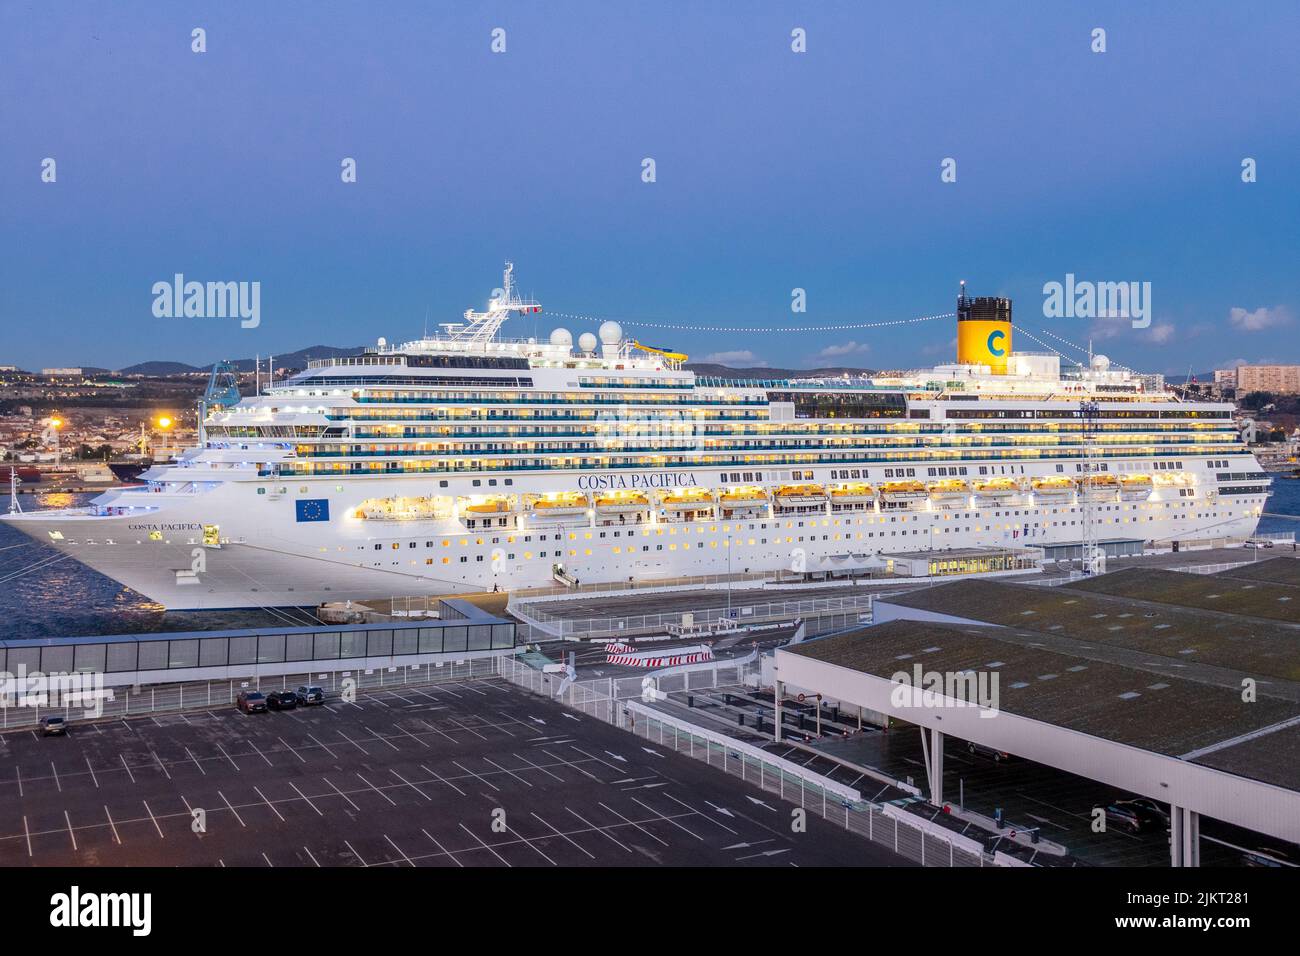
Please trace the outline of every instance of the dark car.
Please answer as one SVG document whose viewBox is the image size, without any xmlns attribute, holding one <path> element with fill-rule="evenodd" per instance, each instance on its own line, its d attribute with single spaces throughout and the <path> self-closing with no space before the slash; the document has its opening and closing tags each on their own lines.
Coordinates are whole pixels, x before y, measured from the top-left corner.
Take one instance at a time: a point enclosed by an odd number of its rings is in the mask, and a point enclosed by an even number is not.
<svg viewBox="0 0 1300 956">
<path fill-rule="evenodd" d="M 47 716 L 40 719 L 39 724 L 43 736 L 60 735 L 66 735 L 69 724 L 64 716 Z"/>
<path fill-rule="evenodd" d="M 1117 804 L 1133 806 L 1140 814 L 1145 814 L 1151 820 L 1158 823 L 1166 828 L 1170 826 L 1170 812 L 1166 806 L 1155 800 L 1143 796 L 1129 799 L 1116 801 Z"/>
<path fill-rule="evenodd" d="M 299 701 L 295 692 L 287 690 L 283 690 L 270 693 L 267 697 L 267 703 L 270 709 L 281 710 L 293 709 L 297 707 Z"/>
<path fill-rule="evenodd" d="M 1002 751 L 972 742 L 967 744 L 967 750 L 971 755 L 984 757 L 1000 763 L 1013 759 L 1012 755 L 1006 752 Z"/>
<path fill-rule="evenodd" d="M 1108 826 L 1113 824 L 1131 833 L 1136 834 L 1165 829 L 1166 821 L 1162 816 L 1134 800 L 1119 800 L 1111 803 L 1105 807 L 1105 815 Z"/>
<path fill-rule="evenodd" d="M 318 686 L 304 686 L 297 687 L 296 693 L 300 703 L 304 705 L 317 704 L 324 704 L 324 692 L 322 688 Z"/>
<path fill-rule="evenodd" d="M 243 691 L 237 697 L 237 707 L 242 711 L 249 714 L 253 713 L 266 712 L 268 708 L 266 696 L 260 692 L 252 691 Z"/>
</svg>

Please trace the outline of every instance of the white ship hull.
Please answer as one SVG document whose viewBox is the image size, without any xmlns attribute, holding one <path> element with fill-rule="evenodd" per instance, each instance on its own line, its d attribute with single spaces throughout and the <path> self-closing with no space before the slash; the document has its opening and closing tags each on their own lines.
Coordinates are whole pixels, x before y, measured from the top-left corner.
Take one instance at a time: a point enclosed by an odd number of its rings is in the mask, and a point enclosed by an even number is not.
<svg viewBox="0 0 1300 956">
<path fill-rule="evenodd" d="M 1005 504 L 973 499 L 976 506 L 921 502 L 917 509 L 845 511 L 777 516 L 768 509 L 750 516 L 683 521 L 661 507 L 649 523 L 610 513 L 542 519 L 530 514 L 492 515 L 506 526 L 468 531 L 459 518 L 389 521 L 360 518 L 354 513 L 361 502 L 380 494 L 428 494 L 428 478 L 295 479 L 294 495 L 257 494 L 268 482 L 233 481 L 202 495 L 147 495 L 156 512 L 102 517 L 77 511 L 48 511 L 0 518 L 172 610 L 314 605 L 326 601 L 552 587 L 555 564 L 581 583 L 608 583 L 745 572 L 844 573 L 882 565 L 878 555 L 977 547 L 1039 547 L 1079 543 L 1083 508 L 1078 498 Z M 1098 540 L 1140 540 L 1161 548 L 1243 540 L 1253 535 L 1266 496 L 1209 499 L 1183 496 L 1172 486 L 1155 492 L 1149 501 L 1092 505 Z M 537 478 L 529 493 L 573 490 L 579 475 L 556 473 Z M 296 501 L 328 499 L 329 521 L 299 521 Z M 204 546 L 204 527 L 218 529 L 220 546 Z M 704 483 L 713 472 L 675 476 Z M 455 483 L 469 490 L 471 478 L 456 478 Z"/>
</svg>

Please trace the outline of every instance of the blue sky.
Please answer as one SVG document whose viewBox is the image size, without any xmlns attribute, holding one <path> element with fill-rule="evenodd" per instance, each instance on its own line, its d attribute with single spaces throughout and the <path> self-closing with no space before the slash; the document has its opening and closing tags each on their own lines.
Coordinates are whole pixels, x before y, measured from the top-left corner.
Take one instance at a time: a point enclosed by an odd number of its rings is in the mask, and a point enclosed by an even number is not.
<svg viewBox="0 0 1300 956">
<path fill-rule="evenodd" d="M 948 359 L 953 332 L 947 321 L 838 332 L 760 333 L 657 330 L 634 321 L 696 327 L 811 327 L 876 322 L 949 311 L 959 278 L 975 293 L 1013 296 L 1018 326 L 1094 344 L 1128 366 L 1167 372 L 1203 371 L 1238 359 L 1300 361 L 1300 168 L 1299 6 L 1293 2 L 938 3 L 782 2 L 315 3 L 48 3 L 2 0 L 0 25 L 0 364 L 121 366 L 152 358 L 191 362 L 418 336 L 424 326 L 481 306 L 509 257 L 521 284 L 551 312 L 620 319 L 644 340 L 740 364 L 910 366 Z M 1044 319 L 1042 285 L 1070 273 L 1087 280 L 1151 282 L 1153 323 L 1142 331 L 1115 320 Z M 155 318 L 151 286 L 180 272 L 190 279 L 261 282 L 261 325 L 243 330 L 235 319 Z M 545 314 L 506 326 L 517 336 L 595 325 Z M 340 182 L 342 158 L 357 159 L 358 182 Z M 207 29 L 207 53 L 191 53 L 192 28 Z M 791 314 L 791 289 L 806 289 L 807 313 Z M 807 53 L 790 51 L 792 28 L 807 30 Z M 1258 182 L 1241 182 L 1242 158 L 1257 160 Z M 940 162 L 957 159 L 957 182 L 940 182 Z M 506 29 L 506 53 L 490 52 L 492 28 Z M 57 160 L 57 183 L 41 182 L 43 158 Z M 655 159 L 657 182 L 641 182 L 642 158 Z M 1106 53 L 1091 52 L 1093 28 L 1106 29 Z"/>
</svg>

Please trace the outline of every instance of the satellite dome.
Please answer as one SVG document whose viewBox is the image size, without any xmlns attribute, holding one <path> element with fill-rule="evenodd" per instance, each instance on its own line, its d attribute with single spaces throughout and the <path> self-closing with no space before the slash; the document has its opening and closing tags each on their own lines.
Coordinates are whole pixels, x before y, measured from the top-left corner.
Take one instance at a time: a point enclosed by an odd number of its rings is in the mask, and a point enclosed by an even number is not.
<svg viewBox="0 0 1300 956">
<path fill-rule="evenodd" d="M 580 335 L 578 342 L 580 350 L 587 353 L 591 353 L 596 349 L 598 342 L 596 335 L 590 332 L 585 332 Z"/>
<path fill-rule="evenodd" d="M 623 338 L 623 331 L 621 327 L 617 322 L 611 321 L 605 321 L 599 328 L 598 332 L 601 343 L 610 346 L 619 344 Z"/>
<path fill-rule="evenodd" d="M 387 346 L 386 338 L 381 336 L 377 341 L 377 346 L 382 349 Z"/>
<path fill-rule="evenodd" d="M 572 335 L 567 329 L 561 328 L 556 328 L 550 335 L 549 341 L 552 346 L 561 346 L 567 348 L 572 346 L 573 340 Z"/>
<path fill-rule="evenodd" d="M 1093 370 L 1100 372 L 1104 372 L 1109 369 L 1111 362 L 1109 358 L 1102 354 L 1096 354 L 1091 361 L 1091 366 Z"/>
</svg>

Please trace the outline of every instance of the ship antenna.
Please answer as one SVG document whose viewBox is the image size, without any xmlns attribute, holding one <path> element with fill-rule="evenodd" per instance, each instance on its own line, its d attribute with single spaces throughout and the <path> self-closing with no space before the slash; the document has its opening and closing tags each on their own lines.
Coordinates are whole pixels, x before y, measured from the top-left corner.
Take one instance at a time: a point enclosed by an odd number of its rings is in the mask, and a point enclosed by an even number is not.
<svg viewBox="0 0 1300 956">
<path fill-rule="evenodd" d="M 18 479 L 16 465 L 10 464 L 10 498 L 9 514 L 17 514 L 22 512 L 21 506 L 19 502 L 17 487 L 18 487 Z"/>
</svg>

